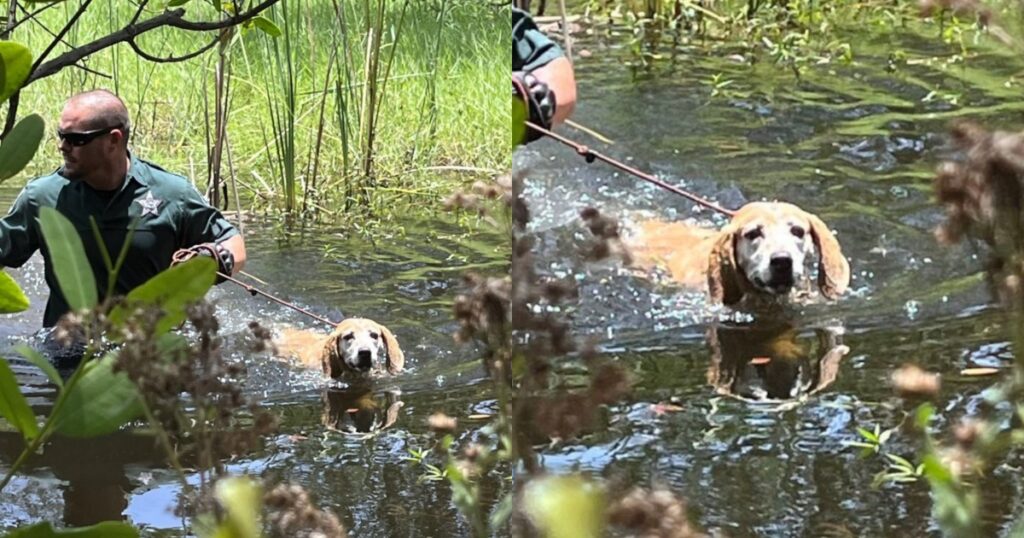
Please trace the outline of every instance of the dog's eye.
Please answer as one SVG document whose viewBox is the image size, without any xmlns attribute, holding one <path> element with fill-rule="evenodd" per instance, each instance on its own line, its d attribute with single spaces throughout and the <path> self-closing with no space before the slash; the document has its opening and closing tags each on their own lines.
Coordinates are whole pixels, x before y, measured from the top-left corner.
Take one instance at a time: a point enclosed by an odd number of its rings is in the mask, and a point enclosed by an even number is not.
<svg viewBox="0 0 1024 538">
<path fill-rule="evenodd" d="M 379 336 L 378 333 L 374 332 L 369 333 L 369 335 L 373 340 L 377 340 Z"/>
<path fill-rule="evenodd" d="M 756 227 L 744 233 L 744 238 L 749 241 L 753 241 L 763 236 L 763 233 L 761 227 Z"/>
<path fill-rule="evenodd" d="M 803 238 L 805 234 L 805 230 L 802 228 L 798 226 L 792 226 L 791 229 L 791 234 L 796 237 L 796 238 L 801 239 Z"/>
<path fill-rule="evenodd" d="M 342 336 L 343 340 L 348 341 L 352 340 L 354 337 L 355 336 L 354 333 L 347 333 Z"/>
</svg>

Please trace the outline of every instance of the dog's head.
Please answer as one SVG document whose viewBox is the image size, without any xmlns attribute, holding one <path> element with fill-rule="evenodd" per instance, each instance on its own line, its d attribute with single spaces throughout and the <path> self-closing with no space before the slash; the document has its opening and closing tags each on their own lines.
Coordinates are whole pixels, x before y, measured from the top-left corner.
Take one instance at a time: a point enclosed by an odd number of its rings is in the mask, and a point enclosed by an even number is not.
<svg viewBox="0 0 1024 538">
<path fill-rule="evenodd" d="M 400 372 L 404 366 L 404 355 L 394 335 L 384 326 L 372 320 L 360 318 L 348 318 L 338 324 L 327 340 L 324 352 L 324 370 L 333 378 L 342 377 L 346 372 L 368 374 L 384 366 L 391 375 Z"/>
<path fill-rule="evenodd" d="M 816 248 L 818 257 L 818 286 L 824 296 L 833 299 L 842 294 L 849 285 L 850 269 L 837 240 L 821 219 L 791 204 L 779 202 L 754 202 L 740 208 L 718 238 L 710 260 L 708 275 L 709 290 L 713 299 L 726 304 L 736 304 L 746 294 L 752 292 L 776 296 L 786 296 L 805 275 L 805 262 Z"/>
</svg>

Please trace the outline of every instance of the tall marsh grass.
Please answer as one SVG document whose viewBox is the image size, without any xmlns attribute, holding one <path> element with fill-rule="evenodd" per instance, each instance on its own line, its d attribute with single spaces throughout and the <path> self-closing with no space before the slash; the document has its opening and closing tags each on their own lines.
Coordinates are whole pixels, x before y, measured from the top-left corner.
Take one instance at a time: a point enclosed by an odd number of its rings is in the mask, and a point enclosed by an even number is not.
<svg viewBox="0 0 1024 538">
<path fill-rule="evenodd" d="M 41 113 L 52 129 L 65 99 L 79 90 L 106 87 L 123 96 L 134 118 L 133 149 L 169 170 L 187 174 L 203 188 L 215 177 L 235 178 L 246 208 L 313 214 L 333 220 L 366 211 L 421 206 L 423 199 L 437 199 L 459 183 L 508 169 L 510 156 L 506 141 L 510 120 L 504 82 L 508 75 L 509 7 L 466 0 L 400 1 L 372 0 L 284 0 L 267 14 L 283 32 L 276 40 L 252 28 L 242 28 L 219 62 L 217 48 L 185 63 L 155 64 L 141 59 L 123 44 L 89 57 L 83 64 L 32 84 L 22 95 L 20 114 Z M 96 0 L 67 38 L 68 44 L 81 44 L 122 27 L 132 17 L 135 7 L 116 0 Z M 201 47 L 210 37 L 161 28 L 139 38 L 142 48 L 157 56 L 181 55 Z M 39 23 L 18 27 L 11 37 L 40 52 L 51 37 Z M 26 175 L 48 172 L 60 162 L 54 143 L 45 146 Z M 59 28 L 78 7 L 69 2 L 43 13 L 48 28 Z M 210 7 L 196 1 L 186 5 L 190 18 L 217 18 Z M 67 50 L 63 43 L 54 54 Z"/>
</svg>

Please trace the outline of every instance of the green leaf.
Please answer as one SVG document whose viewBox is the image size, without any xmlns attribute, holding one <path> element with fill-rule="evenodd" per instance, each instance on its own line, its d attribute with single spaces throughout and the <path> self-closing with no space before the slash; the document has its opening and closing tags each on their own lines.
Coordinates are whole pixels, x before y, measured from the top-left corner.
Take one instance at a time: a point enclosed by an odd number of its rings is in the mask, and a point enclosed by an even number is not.
<svg viewBox="0 0 1024 538">
<path fill-rule="evenodd" d="M 0 313 L 6 314 L 24 311 L 29 307 L 29 301 L 15 280 L 4 271 L 0 269 Z"/>
<path fill-rule="evenodd" d="M 0 71 L 2 75 L 0 79 L 0 102 L 7 101 L 15 92 L 21 88 L 30 73 L 33 58 L 29 49 L 22 44 L 10 41 L 0 41 Z"/>
<path fill-rule="evenodd" d="M 864 428 L 858 427 L 857 430 L 860 435 L 864 438 L 868 440 L 873 442 L 878 443 L 879 439 L 877 434 Z"/>
<path fill-rule="evenodd" d="M 512 114 L 511 141 L 513 148 L 525 142 L 526 134 L 526 127 L 525 122 L 527 117 L 526 106 L 524 101 L 519 97 L 513 94 L 512 101 Z"/>
<path fill-rule="evenodd" d="M 261 487 L 251 479 L 242 477 L 231 477 L 217 482 L 215 495 L 220 504 L 226 508 L 227 518 L 223 525 L 231 531 L 229 535 L 234 538 L 260 538 L 262 526 L 260 516 L 262 505 L 262 496 Z"/>
<path fill-rule="evenodd" d="M 542 531 L 541 535 L 551 538 L 585 538 L 603 536 L 605 503 L 604 495 L 597 485 L 579 476 L 546 476 L 532 479 L 526 486 L 523 498 L 525 511 Z"/>
<path fill-rule="evenodd" d="M 22 171 L 32 160 L 44 136 L 45 122 L 39 114 L 31 114 L 21 119 L 0 144 L 0 182 L 12 177 Z"/>
<path fill-rule="evenodd" d="M 19 529 L 7 534 L 5 538 L 135 538 L 139 537 L 139 531 L 130 525 L 123 522 L 107 521 L 86 527 L 64 528 L 54 529 L 49 522 L 40 523 Z"/>
<path fill-rule="evenodd" d="M 900 456 L 893 454 L 886 454 L 886 457 L 893 462 L 893 466 L 898 468 L 907 470 L 909 472 L 913 472 L 914 466 L 910 461 Z"/>
<path fill-rule="evenodd" d="M 0 358 L 0 414 L 24 436 L 28 443 L 39 435 L 39 430 L 35 415 L 20 391 L 15 377 L 8 363 L 5 359 Z"/>
<path fill-rule="evenodd" d="M 930 421 L 934 413 L 934 407 L 930 404 L 924 403 L 917 408 L 915 416 L 915 424 L 918 429 L 926 432 Z"/>
<path fill-rule="evenodd" d="M 283 34 L 279 26 L 269 19 L 261 15 L 254 17 L 251 21 L 255 26 L 255 27 L 272 37 L 277 38 L 282 36 Z"/>
<path fill-rule="evenodd" d="M 922 464 L 924 465 L 924 473 L 933 487 L 944 486 L 948 486 L 954 483 L 954 477 L 952 473 L 941 461 L 938 457 L 933 454 L 929 454 L 924 457 Z"/>
<path fill-rule="evenodd" d="M 169 331 L 181 323 L 186 317 L 185 308 L 203 298 L 215 281 L 217 265 L 213 260 L 207 257 L 197 257 L 163 271 L 130 292 L 126 297 L 125 304 L 115 308 L 108 317 L 116 327 L 124 322 L 132 305 L 142 304 L 160 307 L 165 314 L 157 326 L 157 334 Z"/>
<path fill-rule="evenodd" d="M 104 358 L 85 364 L 86 370 L 77 382 L 68 387 L 64 404 L 53 418 L 55 432 L 72 437 L 92 437 L 117 431 L 123 424 L 140 416 L 143 410 L 137 389 L 130 379 L 122 372 L 113 373 L 114 355 L 109 353 Z"/>
<path fill-rule="evenodd" d="M 97 302 L 97 285 L 92 269 L 88 262 L 80 236 L 70 221 L 57 210 L 49 207 L 41 207 L 39 218 L 44 239 L 51 256 L 52 264 L 60 288 L 72 309 L 76 310 L 91 309 Z"/>
<path fill-rule="evenodd" d="M 19 344 L 13 348 L 30 362 L 42 370 L 51 382 L 60 388 L 63 388 L 63 380 L 50 361 L 34 349 L 24 344 Z"/>
<path fill-rule="evenodd" d="M 167 5 L 167 8 L 171 8 L 178 7 L 182 6 L 188 3 L 191 0 L 170 0 Z"/>
</svg>

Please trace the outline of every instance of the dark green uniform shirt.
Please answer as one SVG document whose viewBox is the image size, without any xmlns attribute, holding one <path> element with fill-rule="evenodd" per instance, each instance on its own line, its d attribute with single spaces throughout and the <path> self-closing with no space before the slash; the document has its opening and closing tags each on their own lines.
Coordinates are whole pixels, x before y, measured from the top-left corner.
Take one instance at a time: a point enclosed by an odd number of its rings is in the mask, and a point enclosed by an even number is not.
<svg viewBox="0 0 1024 538">
<path fill-rule="evenodd" d="M 133 156 L 127 178 L 120 189 L 108 192 L 94 190 L 83 181 L 69 180 L 60 175 L 60 171 L 30 181 L 19 195 L 7 216 L 0 220 L 0 265 L 14 267 L 22 266 L 38 249 L 42 249 L 45 265 L 45 278 L 51 292 L 44 315 L 44 327 L 53 326 L 70 308 L 56 280 L 51 259 L 44 242 L 38 220 L 39 207 L 54 207 L 72 223 L 79 232 L 97 282 L 100 297 L 106 296 L 108 274 L 90 223 L 90 217 L 94 218 L 112 261 L 116 260 L 133 223 L 137 222 L 125 260 L 117 276 L 114 295 L 123 295 L 170 266 L 172 254 L 179 249 L 206 242 L 221 241 L 239 233 L 216 208 L 209 205 L 191 183 L 181 176 L 172 174 L 155 165 Z"/>
<path fill-rule="evenodd" d="M 561 49 L 553 41 L 540 31 L 528 13 L 513 7 L 512 14 L 512 38 L 513 42 L 512 53 L 512 71 L 531 71 L 541 67 L 564 55 Z"/>
</svg>

